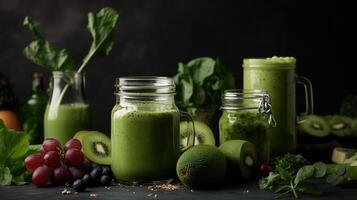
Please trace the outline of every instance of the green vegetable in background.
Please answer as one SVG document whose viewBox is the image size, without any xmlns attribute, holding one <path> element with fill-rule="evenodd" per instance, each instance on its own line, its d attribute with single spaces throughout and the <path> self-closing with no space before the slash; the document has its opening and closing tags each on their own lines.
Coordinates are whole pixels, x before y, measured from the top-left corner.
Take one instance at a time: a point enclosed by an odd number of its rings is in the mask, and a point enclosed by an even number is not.
<svg viewBox="0 0 357 200">
<path fill-rule="evenodd" d="M 69 55 L 66 49 L 57 50 L 39 34 L 38 27 L 38 23 L 26 16 L 23 23 L 32 33 L 35 40 L 28 45 L 23 51 L 24 56 L 36 64 L 46 68 L 51 71 L 66 71 L 75 69 L 75 62 Z M 103 56 L 109 54 L 113 46 L 113 34 L 119 20 L 119 13 L 110 7 L 105 7 L 97 13 L 90 12 L 88 15 L 88 23 L 87 28 L 93 39 L 92 43 L 88 52 L 82 61 L 82 63 L 77 70 L 77 72 L 82 72 L 86 65 L 88 64 L 89 60 L 95 56 Z M 64 88 L 57 104 L 60 104 L 60 102 L 69 85 L 67 84 Z"/>
<path fill-rule="evenodd" d="M 344 97 L 340 107 L 340 113 L 341 115 L 345 115 L 350 117 L 357 118 L 357 95 L 349 95 Z"/>
<path fill-rule="evenodd" d="M 220 104 L 220 100 L 222 92 L 227 89 L 231 89 L 235 88 L 235 80 L 232 74 L 226 70 L 224 66 L 220 60 L 207 57 L 203 57 L 194 59 L 187 63 L 178 63 L 178 72 L 174 78 L 176 86 L 177 95 L 176 96 L 176 101 L 179 108 L 185 110 L 189 110 L 194 115 L 201 111 L 213 111 L 217 109 Z"/>
<path fill-rule="evenodd" d="M 32 33 L 35 40 L 28 45 L 23 51 L 23 55 L 34 63 L 41 66 L 46 68 L 51 71 L 60 71 L 73 70 L 75 65 L 73 59 L 69 55 L 66 49 L 59 50 L 55 48 L 39 34 L 38 29 L 38 23 L 33 20 L 27 16 L 24 20 L 23 25 L 29 29 Z"/>
<path fill-rule="evenodd" d="M 9 185 L 12 183 L 18 185 L 25 184 L 25 178 L 26 170 L 23 162 L 26 156 L 32 153 L 34 151 L 29 150 L 29 140 L 27 134 L 6 129 L 1 119 L 0 122 L 0 185 Z"/>
</svg>

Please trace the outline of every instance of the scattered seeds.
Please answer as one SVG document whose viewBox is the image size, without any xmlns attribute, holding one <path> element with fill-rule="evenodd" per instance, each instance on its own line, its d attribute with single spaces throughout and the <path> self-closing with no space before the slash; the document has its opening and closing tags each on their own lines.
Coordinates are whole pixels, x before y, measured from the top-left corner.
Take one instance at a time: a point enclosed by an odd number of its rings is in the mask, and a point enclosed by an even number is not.
<svg viewBox="0 0 357 200">
<path fill-rule="evenodd" d="M 193 189 L 191 189 L 190 192 L 193 192 Z"/>
<path fill-rule="evenodd" d="M 155 193 L 154 198 L 157 198 L 157 194 L 156 195 Z"/>
<path fill-rule="evenodd" d="M 156 185 L 148 186 L 148 189 L 152 191 L 157 191 L 158 189 L 167 191 L 171 191 L 178 190 L 180 188 L 180 184 L 178 183 L 179 184 L 175 184 L 165 183 L 167 184 Z"/>
<path fill-rule="evenodd" d="M 96 197 L 99 196 L 95 193 L 92 193 L 91 192 L 90 197 Z"/>
<path fill-rule="evenodd" d="M 131 192 L 134 194 L 136 194 L 136 192 Z"/>
</svg>

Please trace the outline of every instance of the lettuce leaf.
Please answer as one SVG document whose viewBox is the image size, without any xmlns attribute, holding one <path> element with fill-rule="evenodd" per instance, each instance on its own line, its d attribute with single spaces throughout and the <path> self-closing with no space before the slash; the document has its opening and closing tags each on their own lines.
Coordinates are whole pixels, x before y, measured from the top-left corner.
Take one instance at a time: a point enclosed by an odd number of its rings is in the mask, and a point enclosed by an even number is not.
<svg viewBox="0 0 357 200">
<path fill-rule="evenodd" d="M 23 176 L 26 171 L 24 164 L 24 160 L 26 156 L 30 153 L 29 148 L 29 142 L 28 135 L 22 132 L 19 132 L 7 129 L 4 125 L 2 120 L 0 120 L 0 185 L 8 185 L 12 183 L 21 184 L 25 182 L 19 180 L 23 180 Z"/>
</svg>

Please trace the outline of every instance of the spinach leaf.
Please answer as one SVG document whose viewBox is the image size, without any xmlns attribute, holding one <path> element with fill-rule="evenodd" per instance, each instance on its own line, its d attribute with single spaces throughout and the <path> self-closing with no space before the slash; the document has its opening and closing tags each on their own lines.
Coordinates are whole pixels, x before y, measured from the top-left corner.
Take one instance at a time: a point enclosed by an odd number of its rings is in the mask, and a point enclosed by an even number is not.
<svg viewBox="0 0 357 200">
<path fill-rule="evenodd" d="M 9 185 L 11 184 L 12 176 L 9 168 L 8 167 L 0 166 L 0 186 L 3 185 Z"/>
<path fill-rule="evenodd" d="M 315 162 L 313 165 L 314 169 L 315 167 L 314 176 L 316 178 L 320 178 L 324 177 L 327 171 L 327 169 L 326 164 L 325 164 L 322 162 Z"/>
<path fill-rule="evenodd" d="M 26 27 L 31 31 L 35 40 L 28 45 L 28 46 L 24 48 L 23 53 L 24 56 L 31 61 L 36 64 L 46 68 L 51 71 L 58 71 L 73 70 L 75 65 L 74 61 L 69 55 L 66 49 L 59 50 L 53 47 L 48 41 L 44 40 L 37 30 L 39 24 L 33 20 L 29 17 L 25 17 L 23 24 Z"/>
<path fill-rule="evenodd" d="M 231 89 L 235 88 L 235 80 L 232 74 L 227 71 L 220 60 L 207 57 L 201 57 L 192 60 L 187 63 L 178 63 L 178 71 L 174 78 L 177 94 L 175 97 L 178 107 L 181 109 L 189 111 L 194 116 L 201 111 L 213 111 L 219 107 L 222 92 L 227 89 Z"/>
<path fill-rule="evenodd" d="M 29 152 L 29 142 L 28 135 L 21 132 L 12 131 L 7 129 L 4 125 L 2 120 L 0 120 L 0 185 L 8 185 L 12 182 L 17 184 L 21 184 L 19 177 L 23 175 L 26 171 L 23 161 Z"/>
<path fill-rule="evenodd" d="M 114 43 L 113 40 L 113 34 L 119 20 L 119 16 L 118 12 L 113 9 L 109 7 L 102 8 L 98 13 L 94 13 L 90 12 L 88 15 L 88 21 L 87 30 L 91 33 L 93 40 L 90 48 L 87 54 L 83 60 L 82 64 L 78 70 L 78 72 L 81 72 L 91 58 L 96 55 L 104 56 L 109 54 L 112 49 Z"/>
<path fill-rule="evenodd" d="M 314 169 L 314 167 L 310 165 L 306 165 L 299 169 L 294 180 L 294 184 L 297 185 L 302 182 L 314 176 L 315 167 Z"/>
</svg>

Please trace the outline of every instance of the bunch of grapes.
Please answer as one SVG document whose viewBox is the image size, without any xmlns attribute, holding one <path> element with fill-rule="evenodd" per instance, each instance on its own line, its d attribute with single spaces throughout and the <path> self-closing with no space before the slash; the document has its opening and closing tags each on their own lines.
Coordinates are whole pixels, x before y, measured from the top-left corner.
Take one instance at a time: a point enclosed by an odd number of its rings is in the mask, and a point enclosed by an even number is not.
<svg viewBox="0 0 357 200">
<path fill-rule="evenodd" d="M 82 146 L 79 140 L 75 139 L 71 139 L 65 144 L 62 150 L 61 145 L 56 139 L 47 139 L 42 144 L 40 148 L 40 155 L 29 155 L 25 160 L 25 165 L 27 169 L 32 175 L 32 183 L 38 187 L 44 187 L 52 183 L 53 184 L 58 185 L 73 184 L 73 188 L 78 192 L 84 191 L 88 185 L 95 185 L 95 183 L 100 183 L 103 185 L 110 185 L 112 180 L 110 168 L 105 166 L 102 167 L 94 163 L 90 163 L 85 157 L 81 150 Z"/>
</svg>

